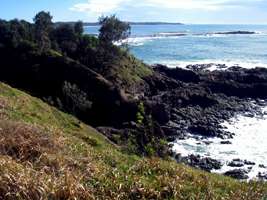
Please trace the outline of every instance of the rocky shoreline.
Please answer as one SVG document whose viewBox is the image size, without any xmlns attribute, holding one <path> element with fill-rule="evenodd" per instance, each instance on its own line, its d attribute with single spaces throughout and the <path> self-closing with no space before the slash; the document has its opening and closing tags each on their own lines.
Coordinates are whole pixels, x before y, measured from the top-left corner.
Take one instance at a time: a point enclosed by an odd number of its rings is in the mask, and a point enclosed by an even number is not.
<svg viewBox="0 0 267 200">
<path fill-rule="evenodd" d="M 267 105 L 265 100 L 267 89 L 267 70 L 260 68 L 250 69 L 250 70 L 239 67 L 233 67 L 223 71 L 215 71 L 211 72 L 206 70 L 211 64 L 205 65 L 192 65 L 188 66 L 189 71 L 179 68 L 171 69 L 161 65 L 154 66 L 154 70 L 171 78 L 182 82 L 182 86 L 178 89 L 173 90 L 161 93 L 150 98 L 163 108 L 164 108 L 166 119 L 161 121 L 165 123 L 161 127 L 168 138 L 169 143 L 175 140 L 184 140 L 192 137 L 200 141 L 204 139 L 216 137 L 222 139 L 221 144 L 224 145 L 231 144 L 230 140 L 235 135 L 225 130 L 221 123 L 228 120 L 238 114 L 250 116 L 261 115 L 261 107 Z M 211 172 L 221 169 L 223 165 L 220 161 L 209 157 L 201 157 L 197 155 L 191 155 L 184 157 L 180 154 L 176 152 L 172 152 L 174 158 L 179 162 Z M 249 178 L 247 175 L 255 163 L 245 160 L 235 159 L 227 165 L 232 168 L 223 174 L 234 178 L 243 180 Z M 267 180 L 266 173 L 259 173 L 257 177 L 261 180 Z M 162 110 L 161 113 L 155 113 L 162 117 Z"/>
<path fill-rule="evenodd" d="M 143 103 L 145 109 L 144 118 L 151 116 L 154 121 L 152 129 L 149 130 L 149 134 L 143 134 L 138 136 L 140 132 L 144 132 L 145 128 L 141 125 L 133 121 L 126 123 L 119 127 L 98 127 L 98 130 L 103 133 L 111 140 L 117 144 L 116 138 L 122 135 L 124 137 L 124 141 L 128 141 L 132 134 L 137 135 L 137 141 L 141 147 L 140 153 L 147 147 L 143 144 L 150 141 L 152 137 L 164 138 L 171 144 L 177 140 L 183 141 L 189 138 L 193 138 L 200 142 L 205 142 L 209 143 L 208 139 L 217 138 L 221 139 L 221 145 L 230 145 L 234 134 L 226 130 L 222 123 L 229 120 L 239 114 L 249 116 L 262 115 L 261 108 L 267 104 L 267 69 L 261 68 L 247 69 L 235 66 L 226 69 L 225 65 L 218 66 L 219 70 L 211 71 L 207 70 L 212 64 L 203 64 L 199 65 L 189 65 L 187 69 L 177 68 L 169 68 L 163 65 L 157 65 L 153 66 L 154 73 L 144 79 L 144 83 L 135 94 L 139 96 L 139 100 Z M 217 171 L 221 169 L 223 165 L 221 161 L 208 157 L 203 157 L 196 155 L 183 156 L 178 152 L 171 151 L 170 155 L 174 157 L 177 161 L 211 172 Z M 234 167 L 223 174 L 231 177 L 244 180 L 249 178 L 247 175 L 253 162 L 243 160 L 236 158 L 239 160 L 234 160 L 229 164 Z M 260 180 L 267 180 L 266 172 L 257 175 Z M 169 149 L 173 149 L 170 145 Z"/>
</svg>

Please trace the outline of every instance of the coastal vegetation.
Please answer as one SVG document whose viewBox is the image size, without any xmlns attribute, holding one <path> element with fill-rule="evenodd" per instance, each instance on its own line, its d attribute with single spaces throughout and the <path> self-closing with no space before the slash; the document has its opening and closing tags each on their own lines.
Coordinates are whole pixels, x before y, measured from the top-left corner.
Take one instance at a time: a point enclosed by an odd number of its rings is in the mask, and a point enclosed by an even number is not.
<svg viewBox="0 0 267 200">
<path fill-rule="evenodd" d="M 152 72 L 145 64 L 138 60 L 128 53 L 127 49 L 113 45 L 113 42 L 125 39 L 130 34 L 130 27 L 128 23 L 121 22 L 114 16 L 100 18 L 101 25 L 99 39 L 94 36 L 83 34 L 83 29 L 82 22 L 78 22 L 72 25 L 68 24 L 56 25 L 52 23 L 52 16 L 48 13 L 42 11 L 35 16 L 33 24 L 25 21 L 14 20 L 8 21 L 1 20 L 0 25 L 0 45 L 1 69 L 1 80 L 6 82 L 16 87 L 26 90 L 32 94 L 46 100 L 46 101 L 64 111 L 75 115 L 82 120 L 95 126 L 111 125 L 118 126 L 126 121 L 135 120 L 138 104 L 129 98 L 130 94 L 137 86 L 142 83 L 142 78 L 151 74 Z"/>
<path fill-rule="evenodd" d="M 179 164 L 170 156 L 180 157 L 172 154 L 168 142 L 184 137 L 186 132 L 201 134 L 204 137 L 212 137 L 229 138 L 232 134 L 220 131 L 219 122 L 223 119 L 228 119 L 237 111 L 253 111 L 244 98 L 263 98 L 267 96 L 267 71 L 262 69 L 248 70 L 233 68 L 231 72 L 216 72 L 208 73 L 204 71 L 176 69 L 170 69 L 160 65 L 151 67 L 131 55 L 126 46 L 117 46 L 113 43 L 126 39 L 130 33 L 130 23 L 121 22 L 116 16 L 99 18 L 101 26 L 99 37 L 83 33 L 83 22 L 71 23 L 53 23 L 50 13 L 41 11 L 34 18 L 34 23 L 16 19 L 10 21 L 0 20 L 0 147 L 0 199 L 193 199 L 262 199 L 267 193 L 267 184 L 259 181 L 242 182 L 220 175 L 213 174 L 199 170 L 211 171 L 214 166 L 221 165 L 212 160 L 191 158 L 183 162 L 189 165 Z M 189 164 L 200 169 L 190 168 Z"/>
<path fill-rule="evenodd" d="M 64 113 L 36 98 L 30 96 L 1 82 L 0 87 L 0 136 L 1 140 L 0 149 L 0 199 L 29 199 L 33 200 L 46 199 L 171 199 L 236 199 L 262 199 L 267 190 L 267 185 L 259 182 L 243 183 L 233 179 L 197 170 L 170 160 L 163 160 L 159 158 L 144 158 L 122 152 L 121 148 L 111 142 L 99 132 L 72 116 Z"/>
</svg>

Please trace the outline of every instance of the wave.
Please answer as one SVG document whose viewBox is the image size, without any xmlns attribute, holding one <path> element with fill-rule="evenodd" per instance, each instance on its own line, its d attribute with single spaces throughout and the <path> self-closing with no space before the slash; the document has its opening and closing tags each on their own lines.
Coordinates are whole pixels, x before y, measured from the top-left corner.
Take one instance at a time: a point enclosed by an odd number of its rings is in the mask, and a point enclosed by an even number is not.
<svg viewBox="0 0 267 200">
<path fill-rule="evenodd" d="M 250 179 L 256 178 L 259 172 L 263 172 L 266 170 L 259 167 L 260 163 L 261 164 L 267 165 L 267 161 L 265 157 L 267 150 L 267 146 L 265 145 L 267 141 L 267 137 L 265 131 L 267 128 L 267 107 L 262 108 L 262 113 L 258 116 L 250 117 L 243 115 L 239 115 L 224 123 L 222 125 L 226 130 L 236 134 L 235 135 L 234 138 L 230 140 L 231 144 L 227 145 L 223 145 L 220 143 L 224 140 L 217 138 L 213 138 L 201 140 L 191 137 L 185 140 L 178 140 L 173 143 L 173 150 L 176 152 L 181 154 L 181 156 L 187 156 L 192 154 L 196 154 L 201 156 L 214 158 L 221 161 L 224 164 L 222 168 L 223 169 L 212 171 L 218 173 L 224 173 L 229 170 L 234 169 L 226 165 L 234 159 L 238 159 L 252 161 L 256 163 L 252 168 L 248 174 Z"/>
<path fill-rule="evenodd" d="M 173 39 L 181 37 L 179 34 L 179 36 L 177 35 L 167 36 L 158 34 L 156 35 L 140 36 L 133 36 L 124 40 L 117 42 L 113 43 L 116 45 L 121 45 L 126 43 L 130 45 L 131 46 L 141 46 L 145 44 L 146 42 L 150 42 L 158 39 L 162 39 L 166 38 L 170 39 L 171 38 Z"/>
<path fill-rule="evenodd" d="M 144 36 L 140 36 L 142 37 L 131 37 L 121 41 L 113 43 L 116 45 L 121 45 L 126 43 L 130 45 L 131 46 L 141 46 L 145 44 L 145 42 L 152 41 L 156 39 L 159 39 L 160 37 Z"/>
<path fill-rule="evenodd" d="M 217 70 L 225 70 L 231 67 L 240 67 L 248 69 L 254 68 L 258 67 L 267 68 L 267 63 L 262 62 L 257 60 L 223 60 L 211 59 L 208 59 L 204 60 L 199 60 L 187 61 L 167 60 L 159 60 L 149 63 L 150 64 L 155 64 L 159 63 L 167 66 L 171 68 L 180 67 L 188 70 L 189 66 L 195 65 L 204 66 L 206 70 L 212 71 Z"/>
<path fill-rule="evenodd" d="M 248 36 L 249 35 L 260 36 L 265 35 L 267 34 L 266 32 L 252 31 L 242 31 L 214 32 L 195 33 L 191 33 L 188 31 L 183 31 L 179 32 L 160 32 L 155 34 L 147 35 L 141 35 L 143 36 L 137 35 L 133 35 L 129 38 L 125 40 L 115 43 L 116 45 L 120 45 L 124 43 L 128 43 L 131 46 L 141 46 L 148 42 L 159 39 L 176 39 L 182 37 L 203 37 L 207 38 L 220 37 L 228 37 L 236 35 L 240 36 L 244 35 Z"/>
<path fill-rule="evenodd" d="M 161 32 L 157 34 L 154 35 L 157 36 L 169 37 L 174 36 L 185 36 L 189 34 L 185 32 Z"/>
<path fill-rule="evenodd" d="M 162 32 L 152 35 L 147 35 L 150 37 L 160 37 L 158 36 L 164 37 L 181 36 L 210 36 L 227 35 L 248 35 L 263 34 L 263 32 L 253 31 L 243 31 L 237 30 L 239 31 L 233 31 L 215 32 L 209 32 L 195 33 L 191 33 L 187 31 L 185 33 L 184 31 L 180 32 Z"/>
</svg>

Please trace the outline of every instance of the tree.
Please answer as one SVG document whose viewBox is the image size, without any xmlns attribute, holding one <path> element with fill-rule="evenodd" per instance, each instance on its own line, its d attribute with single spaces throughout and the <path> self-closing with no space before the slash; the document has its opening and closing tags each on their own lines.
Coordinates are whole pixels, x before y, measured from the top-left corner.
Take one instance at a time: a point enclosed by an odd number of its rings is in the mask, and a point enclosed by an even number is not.
<svg viewBox="0 0 267 200">
<path fill-rule="evenodd" d="M 41 50 L 42 51 L 48 48 L 50 48 L 51 44 L 50 37 L 49 39 L 49 34 L 51 31 L 53 27 L 52 18 L 53 18 L 50 14 L 49 12 L 40 11 L 34 18 L 35 28 L 35 38 Z"/>
<path fill-rule="evenodd" d="M 105 44 L 109 44 L 109 45 L 115 42 L 117 42 L 125 39 L 129 37 L 131 32 L 131 28 L 129 23 L 123 22 L 118 19 L 115 15 L 113 15 L 109 17 L 100 17 L 99 22 L 101 26 L 100 30 L 98 31 L 100 32 L 99 37 L 100 41 L 104 43 Z"/>
<path fill-rule="evenodd" d="M 58 43 L 62 43 L 61 42 L 66 40 L 71 41 L 69 40 L 74 41 L 76 40 L 76 37 L 73 26 L 69 24 L 62 24 L 57 27 L 57 28 L 53 30 L 53 36 L 57 41 Z"/>
<path fill-rule="evenodd" d="M 22 39 L 25 34 L 25 31 L 21 25 L 19 21 L 20 20 L 14 19 L 9 22 L 10 32 L 12 40 L 12 43 L 14 47 L 16 47 Z"/>
<path fill-rule="evenodd" d="M 7 21 L 3 20 L 0 19 L 0 44 L 6 44 L 10 39 L 10 32 L 9 23 Z"/>
<path fill-rule="evenodd" d="M 14 47 L 16 47 L 20 44 L 19 43 L 25 40 L 31 40 L 31 33 L 30 35 L 31 29 L 31 25 L 25 21 L 20 21 L 16 19 L 15 19 L 8 22 L 1 20 L 0 21 L 0 43 Z"/>
<path fill-rule="evenodd" d="M 83 22 L 81 21 L 79 21 L 75 23 L 74 26 L 74 30 L 77 35 L 80 36 L 83 34 L 84 30 L 83 26 Z"/>
<path fill-rule="evenodd" d="M 67 53 L 67 55 L 72 54 L 76 51 L 78 42 L 78 37 L 75 33 L 74 28 L 74 26 L 69 24 L 61 24 L 55 29 L 53 31 L 51 35 L 52 40 L 56 42 L 59 48 L 62 52 Z"/>
</svg>

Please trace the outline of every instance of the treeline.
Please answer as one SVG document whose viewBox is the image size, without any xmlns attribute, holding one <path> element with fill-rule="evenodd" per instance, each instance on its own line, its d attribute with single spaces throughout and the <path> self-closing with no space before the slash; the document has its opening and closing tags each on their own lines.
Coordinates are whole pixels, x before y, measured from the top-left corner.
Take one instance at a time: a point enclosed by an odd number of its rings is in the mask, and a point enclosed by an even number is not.
<svg viewBox="0 0 267 200">
<path fill-rule="evenodd" d="M 127 22 L 131 25 L 184 25 L 183 23 L 175 22 L 171 23 L 173 22 Z M 83 25 L 86 26 L 98 26 L 101 24 L 98 22 L 84 22 Z M 73 24 L 77 22 L 68 21 L 70 22 L 58 22 L 54 23 L 57 25 L 66 24 Z"/>
<path fill-rule="evenodd" d="M 128 37 L 130 33 L 130 24 L 119 21 L 114 15 L 109 17 L 102 17 L 98 20 L 101 25 L 99 39 L 94 36 L 84 34 L 83 22 L 79 21 L 71 24 L 63 24 L 55 25 L 52 21 L 52 17 L 49 12 L 42 11 L 35 16 L 33 24 L 23 20 L 19 20 L 15 19 L 10 21 L 0 20 L 0 45 L 9 48 L 38 48 L 39 52 L 43 52 L 51 50 L 54 50 L 77 60 L 86 65 L 95 65 L 96 58 L 100 57 L 101 62 L 97 63 L 103 63 L 103 59 L 109 57 L 113 58 L 119 55 L 120 49 L 111 44 L 116 41 L 122 40 Z"/>
<path fill-rule="evenodd" d="M 16 87 L 29 91 L 36 96 L 40 97 L 63 110 L 71 113 L 86 121 L 96 125 L 111 124 L 120 124 L 123 118 L 128 119 L 121 111 L 121 107 L 125 99 L 120 93 L 120 89 L 113 87 L 113 84 L 107 80 L 101 75 L 104 70 L 114 62 L 119 59 L 127 53 L 124 49 L 113 45 L 113 42 L 124 39 L 130 35 L 130 27 L 128 23 L 121 22 L 116 16 L 102 17 L 98 20 L 101 25 L 99 37 L 84 34 L 83 23 L 79 21 L 73 24 L 67 24 L 55 25 L 52 21 L 52 17 L 49 12 L 41 11 L 34 17 L 33 24 L 23 20 L 14 19 L 10 21 L 0 20 L 0 81 L 4 81 Z M 113 120 L 115 114 L 117 120 Z"/>
</svg>

